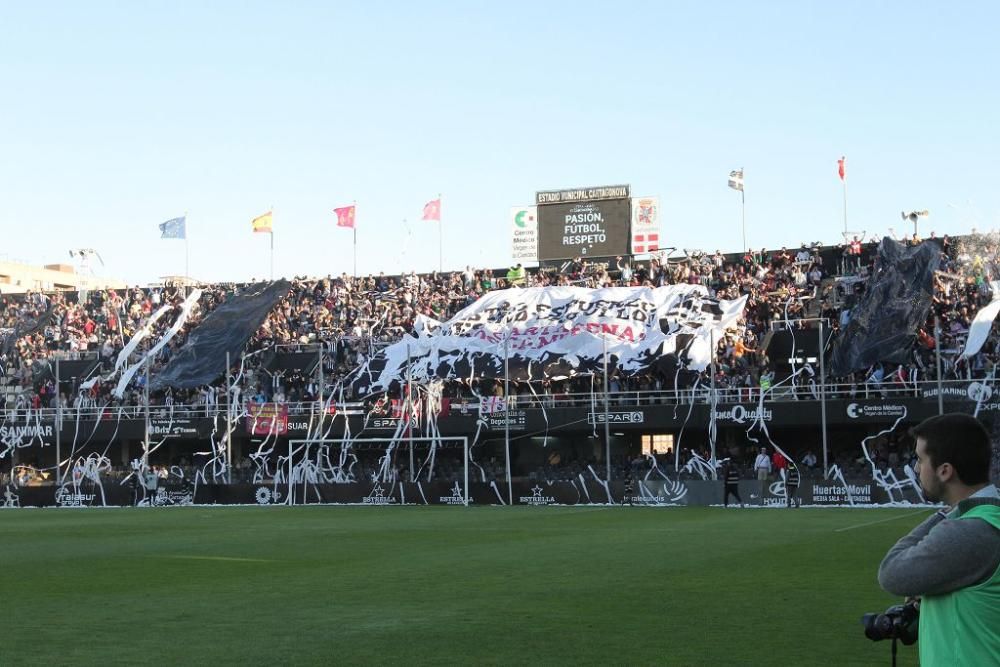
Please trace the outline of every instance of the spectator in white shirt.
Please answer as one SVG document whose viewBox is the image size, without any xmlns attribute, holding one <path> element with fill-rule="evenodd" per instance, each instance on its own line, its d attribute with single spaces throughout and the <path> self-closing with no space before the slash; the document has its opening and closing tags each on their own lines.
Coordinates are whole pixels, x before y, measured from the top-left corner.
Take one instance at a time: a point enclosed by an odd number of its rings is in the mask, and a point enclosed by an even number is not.
<svg viewBox="0 0 1000 667">
<path fill-rule="evenodd" d="M 817 463 L 817 458 L 815 454 L 810 450 L 806 452 L 806 453 L 802 459 L 802 464 L 809 468 L 815 467 Z"/>
<path fill-rule="evenodd" d="M 767 489 L 768 480 L 771 470 L 771 461 L 768 455 L 766 447 L 761 447 L 754 463 L 754 468 L 759 484 L 760 504 L 763 505 Z"/>
</svg>

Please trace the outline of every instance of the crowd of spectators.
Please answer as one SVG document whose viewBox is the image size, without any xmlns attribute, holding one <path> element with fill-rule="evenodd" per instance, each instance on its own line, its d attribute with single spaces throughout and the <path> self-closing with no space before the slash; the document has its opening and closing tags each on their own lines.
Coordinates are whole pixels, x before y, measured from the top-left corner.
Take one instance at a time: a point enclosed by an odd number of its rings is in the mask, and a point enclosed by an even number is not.
<svg viewBox="0 0 1000 667">
<path fill-rule="evenodd" d="M 715 386 L 750 398 L 776 381 L 777 366 L 761 350 L 762 342 L 776 322 L 802 329 L 804 318 L 825 317 L 835 336 L 863 291 L 876 254 L 877 239 L 852 238 L 837 250 L 809 244 L 796 249 L 762 250 L 733 255 L 687 251 L 639 261 L 623 258 L 604 264 L 578 258 L 558 268 L 497 270 L 467 268 L 455 272 L 352 277 L 344 274 L 316 279 L 299 277 L 250 340 L 241 367 L 234 369 L 243 399 L 258 401 L 309 402 L 329 390 L 377 349 L 412 331 L 419 315 L 443 321 L 491 290 L 515 287 L 573 285 L 582 287 L 700 285 L 722 299 L 748 298 L 743 319 L 718 341 Z M 48 314 L 44 327 L 3 345 L 0 363 L 1 400 L 10 408 L 136 406 L 145 403 L 145 372 L 137 372 L 121 398 L 111 394 L 118 379 L 109 373 L 123 348 L 161 306 L 169 308 L 152 326 L 146 341 L 157 341 L 182 315 L 182 305 L 191 288 L 171 285 L 130 289 L 5 295 L 0 306 L 0 330 L 6 332 Z M 930 236 L 943 252 L 941 267 L 935 276 L 933 309 L 906 364 L 882 364 L 827 382 L 839 382 L 855 391 L 883 390 L 890 386 L 916 389 L 919 381 L 936 380 L 934 318 L 939 322 L 944 379 L 985 377 L 995 371 L 999 338 L 994 333 L 981 352 L 966 360 L 958 356 L 975 313 L 993 297 L 990 285 L 1000 266 L 1000 239 L 995 235 L 974 234 L 955 240 Z M 214 309 L 248 286 L 240 284 L 200 285 L 201 295 L 178 334 L 153 356 L 149 371 L 153 375 L 181 349 L 191 331 Z M 612 394 L 708 386 L 712 379 L 708 370 L 703 373 L 623 375 L 615 371 L 608 381 Z M 603 379 L 583 377 L 558 382 L 512 383 L 512 393 L 528 401 L 591 392 Z M 273 370 L 265 360 L 278 347 L 323 350 L 323 388 L 316 374 Z M 79 389 L 84 377 L 62 382 L 57 390 L 51 362 L 57 357 L 71 359 L 89 355 L 100 361 L 92 376 L 108 375 L 86 390 Z M 215 387 L 151 392 L 152 405 L 219 404 L 221 380 Z M 503 395 L 503 383 L 489 380 L 451 383 L 445 391 L 452 397 Z M 797 391 L 806 399 L 817 376 L 812 369 L 797 380 Z M 147 348 L 141 344 L 125 365 L 139 363 Z M 919 243 L 915 235 L 903 242 Z"/>
</svg>

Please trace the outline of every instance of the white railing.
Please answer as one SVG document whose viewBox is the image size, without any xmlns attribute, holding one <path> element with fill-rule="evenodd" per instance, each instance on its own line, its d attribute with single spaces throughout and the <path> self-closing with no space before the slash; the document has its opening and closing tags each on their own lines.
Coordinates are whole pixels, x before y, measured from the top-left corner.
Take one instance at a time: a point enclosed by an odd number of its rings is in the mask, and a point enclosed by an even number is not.
<svg viewBox="0 0 1000 667">
<path fill-rule="evenodd" d="M 923 382 L 904 385 L 896 383 L 868 384 L 827 384 L 821 389 L 819 385 L 782 385 L 766 390 L 764 403 L 798 401 L 818 401 L 822 394 L 829 400 L 867 400 L 919 398 L 929 401 L 937 401 L 938 386 L 936 382 Z M 609 392 L 609 405 L 616 407 L 636 407 L 656 405 L 710 404 L 713 390 L 706 384 L 694 388 L 675 390 L 622 390 Z M 598 411 L 603 409 L 604 394 L 598 390 L 594 392 L 518 394 L 510 397 L 510 409 L 595 407 Z M 62 411 L 62 420 L 145 419 L 146 406 L 138 405 L 101 407 L 89 405 L 78 407 L 65 407 Z M 152 405 L 149 410 L 151 419 L 211 418 L 227 415 L 226 402 L 211 405 L 196 404 Z M 759 387 L 715 388 L 718 404 L 754 404 L 760 401 L 762 391 Z M 58 410 L 52 407 L 35 410 L 13 406 L 9 404 L 0 414 L 12 420 L 34 419 L 51 420 L 57 418 Z M 964 398 L 973 401 L 978 394 L 969 388 L 978 381 L 950 381 L 940 383 L 945 399 Z M 289 417 L 303 417 L 321 414 L 325 406 L 318 401 L 287 403 Z M 479 412 L 479 400 L 470 395 L 450 399 L 451 412 Z M 364 414 L 365 408 L 362 402 L 347 402 L 327 405 L 332 411 L 354 415 Z M 240 410 L 241 417 L 249 414 L 245 403 Z"/>
</svg>

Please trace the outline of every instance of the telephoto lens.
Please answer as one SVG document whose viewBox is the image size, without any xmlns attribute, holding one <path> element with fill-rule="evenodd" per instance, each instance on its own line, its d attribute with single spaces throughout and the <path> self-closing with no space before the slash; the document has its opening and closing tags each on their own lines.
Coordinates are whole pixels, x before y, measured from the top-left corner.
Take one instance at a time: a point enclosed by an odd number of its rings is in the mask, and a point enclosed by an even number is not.
<svg viewBox="0 0 1000 667">
<path fill-rule="evenodd" d="M 902 605 L 891 606 L 882 613 L 868 613 L 863 615 L 861 620 L 866 637 L 873 641 L 879 641 L 887 639 L 898 639 L 905 645 L 911 645 L 917 641 L 918 631 L 919 610 L 915 603 L 909 602 Z"/>
</svg>

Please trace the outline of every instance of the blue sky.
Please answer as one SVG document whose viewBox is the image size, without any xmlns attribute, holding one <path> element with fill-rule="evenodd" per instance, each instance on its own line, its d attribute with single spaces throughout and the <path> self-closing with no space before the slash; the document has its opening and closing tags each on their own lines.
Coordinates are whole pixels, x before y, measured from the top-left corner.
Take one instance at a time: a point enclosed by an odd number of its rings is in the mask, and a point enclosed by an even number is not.
<svg viewBox="0 0 1000 667">
<path fill-rule="evenodd" d="M 926 230 L 952 234 L 1000 226 L 997 43 L 1000 5 L 988 2 L 438 3 L 92 2 L 0 3 L 0 131 L 1 255 L 36 263 L 67 261 L 69 248 L 94 247 L 106 261 L 105 273 L 137 283 L 184 271 L 184 242 L 160 240 L 157 223 L 187 212 L 191 276 L 208 280 L 248 279 L 268 274 L 268 238 L 250 233 L 250 218 L 274 207 L 276 276 L 352 271 L 352 235 L 334 226 L 333 207 L 358 202 L 358 272 L 430 270 L 438 265 L 438 227 L 418 219 L 424 202 L 443 194 L 444 268 L 510 263 L 509 208 L 529 203 L 538 189 L 630 183 L 634 194 L 660 196 L 662 232 L 668 246 L 730 251 L 741 247 L 739 195 L 725 186 L 730 169 L 745 167 L 749 244 L 772 247 L 807 241 L 839 242 L 844 221 L 836 158 L 847 155 L 850 229 L 902 233 L 900 210 L 930 209 Z"/>
</svg>

